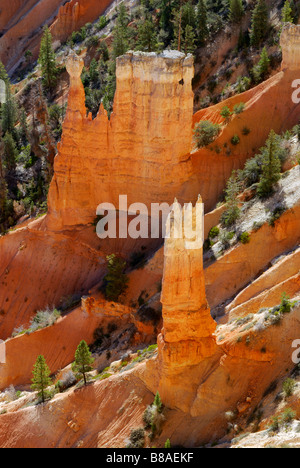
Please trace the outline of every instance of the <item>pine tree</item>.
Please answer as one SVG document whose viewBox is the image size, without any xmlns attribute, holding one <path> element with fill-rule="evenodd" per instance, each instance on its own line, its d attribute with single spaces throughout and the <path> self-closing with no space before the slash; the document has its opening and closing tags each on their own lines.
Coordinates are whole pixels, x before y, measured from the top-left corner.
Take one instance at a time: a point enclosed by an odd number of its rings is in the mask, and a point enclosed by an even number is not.
<svg viewBox="0 0 300 468">
<path fill-rule="evenodd" d="M 282 22 L 288 22 L 293 23 L 293 18 L 291 5 L 289 1 L 290 0 L 286 0 L 286 1 L 282 10 Z"/>
<path fill-rule="evenodd" d="M 230 0 L 229 13 L 229 20 L 235 23 L 239 23 L 241 20 L 244 14 L 244 10 L 242 0 Z"/>
<path fill-rule="evenodd" d="M 0 79 L 4 81 L 6 82 L 4 83 L 9 83 L 9 78 L 7 73 L 5 67 L 1 61 L 0 62 Z"/>
<path fill-rule="evenodd" d="M 267 74 L 270 64 L 270 60 L 266 47 L 264 47 L 262 51 L 259 63 L 260 71 L 262 76 L 265 77 L 266 73 Z"/>
<path fill-rule="evenodd" d="M 225 191 L 225 199 L 227 207 L 226 211 L 222 214 L 221 220 L 222 224 L 227 227 L 232 225 L 239 218 L 240 214 L 238 195 L 240 191 L 240 186 L 237 174 L 234 170 L 227 183 Z"/>
<path fill-rule="evenodd" d="M 46 394 L 46 390 L 52 383 L 50 377 L 50 372 L 49 368 L 46 363 L 44 356 L 39 355 L 34 366 L 32 384 L 31 388 L 38 391 L 38 395 L 42 400 L 43 404 L 45 401 Z"/>
<path fill-rule="evenodd" d="M 251 45 L 255 47 L 259 46 L 266 35 L 268 27 L 268 8 L 266 4 L 265 0 L 257 0 L 257 3 L 253 12 L 252 17 L 252 24 L 250 40 Z"/>
<path fill-rule="evenodd" d="M 20 127 L 19 136 L 22 143 L 25 146 L 28 141 L 28 129 L 26 113 L 24 107 L 19 108 L 18 117 L 20 123 Z"/>
<path fill-rule="evenodd" d="M 122 2 L 118 11 L 118 15 L 115 27 L 113 33 L 113 56 L 115 59 L 120 56 L 125 54 L 127 51 L 129 46 L 128 39 L 129 39 L 128 34 L 128 30 L 127 26 L 129 21 L 125 5 Z"/>
<path fill-rule="evenodd" d="M 300 12 L 300 6 L 298 0 L 294 1 L 295 0 L 291 0 L 290 4 L 292 11 L 292 16 L 294 20 L 292 21 L 296 24 L 297 24 Z"/>
<path fill-rule="evenodd" d="M 195 10 L 191 0 L 190 0 L 182 6 L 182 28 L 184 32 L 185 30 L 187 25 L 191 26 L 194 29 L 196 26 L 196 19 Z"/>
<path fill-rule="evenodd" d="M 178 9 L 180 10 L 174 9 L 172 12 L 172 18 L 174 37 L 171 45 L 174 50 L 178 50 L 181 51 L 182 28 L 182 8 Z"/>
<path fill-rule="evenodd" d="M 4 145 L 3 141 L 0 136 L 0 231 L 4 231 L 4 228 L 3 224 L 6 220 L 7 206 L 7 185 L 5 180 L 3 166 L 2 161 L 2 157 L 4 146 Z M 0 129 L 0 135 L 1 133 L 1 127 Z"/>
<path fill-rule="evenodd" d="M 192 53 L 195 51 L 195 34 L 192 27 L 193 26 L 187 25 L 186 26 L 184 34 L 184 50 L 185 54 Z"/>
<path fill-rule="evenodd" d="M 199 2 L 197 6 L 197 23 L 198 31 L 199 45 L 203 45 L 208 36 L 209 31 L 208 30 L 208 18 L 206 2 L 205 0 L 199 0 Z"/>
<path fill-rule="evenodd" d="M 173 0 L 162 0 L 160 5 L 160 20 L 159 22 L 161 30 L 165 33 L 165 41 L 164 45 L 167 45 L 168 43 L 172 38 L 173 31 L 172 16 Z M 163 33 L 160 34 L 163 35 Z"/>
<path fill-rule="evenodd" d="M 9 83 L 7 83 L 6 88 L 6 101 L 2 106 L 2 129 L 4 133 L 8 132 L 15 136 L 16 133 L 15 128 L 16 123 L 17 119 L 17 108 L 15 100 L 11 93 L 10 87 Z"/>
<path fill-rule="evenodd" d="M 147 52 L 151 52 L 156 50 L 157 40 L 156 34 L 155 27 L 152 20 L 148 19 L 147 19 L 141 23 L 138 28 L 138 36 L 137 40 L 136 49 L 139 50 Z"/>
<path fill-rule="evenodd" d="M 87 383 L 87 379 L 86 374 L 93 370 L 92 363 L 93 365 L 94 360 L 91 356 L 91 352 L 90 352 L 87 344 L 83 339 L 78 346 L 75 355 L 75 361 L 72 365 L 72 369 L 75 374 L 77 378 L 83 377 L 85 386 Z"/>
<path fill-rule="evenodd" d="M 156 406 L 158 413 L 161 413 L 163 408 L 163 406 L 160 396 L 159 392 L 157 392 L 154 400 L 154 406 Z"/>
<path fill-rule="evenodd" d="M 10 133 L 6 133 L 4 139 L 3 137 L 4 147 L 4 159 L 3 157 L 5 169 L 9 172 L 14 170 L 16 166 L 16 159 L 18 155 L 16 144 L 11 134 Z"/>
<path fill-rule="evenodd" d="M 171 448 L 171 444 L 170 439 L 166 439 L 168 440 L 165 442 L 165 449 L 170 449 Z"/>
<path fill-rule="evenodd" d="M 265 79 L 269 69 L 270 64 L 270 60 L 266 47 L 264 47 L 261 54 L 259 63 L 253 69 L 253 74 L 255 82 L 258 83 Z"/>
<path fill-rule="evenodd" d="M 48 27 L 45 27 L 43 36 L 41 42 L 39 58 L 39 62 L 41 66 L 43 82 L 44 87 L 48 90 L 52 90 L 56 83 L 58 70 L 56 64 L 56 59 L 52 44 L 52 36 Z"/>
<path fill-rule="evenodd" d="M 107 257 L 108 263 L 108 274 L 104 277 L 105 289 L 105 295 L 108 300 L 116 302 L 119 298 L 125 291 L 127 288 L 128 278 L 124 271 L 126 266 L 126 262 L 120 258 L 116 257 L 116 255 L 112 254 Z"/>
<path fill-rule="evenodd" d="M 257 189 L 258 196 L 262 198 L 267 197 L 273 192 L 274 185 L 280 180 L 281 174 L 281 163 L 279 155 L 280 151 L 280 147 L 279 138 L 277 134 L 272 130 L 266 143 L 266 147 L 262 149 L 262 173 L 258 187 L 258 191 Z"/>
</svg>

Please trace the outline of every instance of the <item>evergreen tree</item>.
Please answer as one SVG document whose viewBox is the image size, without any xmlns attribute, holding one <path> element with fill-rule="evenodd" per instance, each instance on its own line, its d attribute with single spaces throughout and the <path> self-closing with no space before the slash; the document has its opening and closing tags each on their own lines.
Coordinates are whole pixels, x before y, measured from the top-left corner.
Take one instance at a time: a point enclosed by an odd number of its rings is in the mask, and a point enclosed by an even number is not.
<svg viewBox="0 0 300 468">
<path fill-rule="evenodd" d="M 6 220 L 7 208 L 7 185 L 5 180 L 3 166 L 2 161 L 2 157 L 4 146 L 4 144 L 0 136 L 0 231 L 4 230 L 3 224 Z"/>
<path fill-rule="evenodd" d="M 290 0 L 286 0 L 286 1 L 282 10 L 282 22 L 288 22 L 293 23 L 293 18 L 291 5 L 289 1 Z"/>
<path fill-rule="evenodd" d="M 6 88 L 6 101 L 2 106 L 2 129 L 4 133 L 8 132 L 15 136 L 16 133 L 15 128 L 17 117 L 17 109 L 15 100 L 11 93 L 10 87 L 9 83 L 7 83 Z"/>
<path fill-rule="evenodd" d="M 262 173 L 258 187 L 257 192 L 260 198 L 268 197 L 273 191 L 274 185 L 279 181 L 281 176 L 280 145 L 280 137 L 272 130 L 266 143 L 266 147 L 262 149 Z"/>
<path fill-rule="evenodd" d="M 20 124 L 20 128 L 19 135 L 21 142 L 23 145 L 24 147 L 28 140 L 28 129 L 26 113 L 24 107 L 21 107 L 21 109 L 19 109 L 18 116 Z"/>
<path fill-rule="evenodd" d="M 91 356 L 91 353 L 86 342 L 83 339 L 78 346 L 75 355 L 75 361 L 72 365 L 72 369 L 75 374 L 77 378 L 83 378 L 85 386 L 87 383 L 87 379 L 86 374 L 93 370 L 92 363 L 93 365 L 94 360 Z"/>
<path fill-rule="evenodd" d="M 253 69 L 253 76 L 256 83 L 259 83 L 266 78 L 269 68 L 270 64 L 270 60 L 266 47 L 264 47 L 261 54 L 259 63 Z"/>
<path fill-rule="evenodd" d="M 154 400 L 154 406 L 156 406 L 158 413 L 161 413 L 163 408 L 163 406 L 160 396 L 159 392 L 157 392 Z"/>
<path fill-rule="evenodd" d="M 175 9 L 172 12 L 172 21 L 173 25 L 174 37 L 171 45 L 174 50 L 178 50 L 181 51 L 182 30 L 182 9 L 181 6 L 179 10 Z"/>
<path fill-rule="evenodd" d="M 192 26 L 188 25 L 187 24 L 184 33 L 184 50 L 185 54 L 192 53 L 195 51 L 195 34 L 193 29 Z"/>
<path fill-rule="evenodd" d="M 156 50 L 157 40 L 155 27 L 152 20 L 148 19 L 147 19 L 141 23 L 138 28 L 138 36 L 137 40 L 136 49 L 139 50 L 147 52 L 151 52 Z"/>
<path fill-rule="evenodd" d="M 159 3 L 160 13 L 160 19 L 159 24 L 161 29 L 165 34 L 165 39 L 164 46 L 165 46 L 169 43 L 172 38 L 173 34 L 172 13 L 173 8 L 174 0 L 162 0 L 160 4 Z M 160 34 L 163 36 L 163 33 Z"/>
<path fill-rule="evenodd" d="M 126 266 L 126 262 L 120 258 L 116 257 L 116 255 L 112 254 L 107 257 L 108 263 L 108 274 L 104 277 L 105 289 L 105 295 L 108 300 L 116 302 L 119 298 L 125 291 L 127 288 L 128 278 L 124 271 Z"/>
<path fill-rule="evenodd" d="M 230 22 L 231 21 L 235 23 L 239 23 L 241 20 L 244 14 L 244 10 L 242 0 L 230 0 L 229 15 Z"/>
<path fill-rule="evenodd" d="M 0 60 L 0 79 L 3 80 L 7 83 L 9 83 L 9 78 L 5 68 L 2 62 Z"/>
<path fill-rule="evenodd" d="M 43 36 L 41 42 L 39 58 L 39 62 L 41 66 L 43 82 L 44 86 L 47 90 L 52 90 L 56 83 L 58 70 L 56 64 L 56 59 L 52 44 L 52 36 L 48 27 L 45 27 Z"/>
<path fill-rule="evenodd" d="M 52 383 L 50 377 L 50 371 L 46 363 L 44 356 L 39 355 L 33 369 L 33 375 L 32 384 L 31 388 L 38 391 L 38 395 L 42 400 L 43 404 L 45 401 L 46 394 L 46 390 Z"/>
<path fill-rule="evenodd" d="M 294 1 L 295 0 L 291 0 L 290 4 L 292 11 L 293 22 L 296 24 L 297 24 L 300 12 L 300 6 L 298 0 Z"/>
<path fill-rule="evenodd" d="M 191 0 L 187 1 L 189 2 L 183 4 L 182 11 L 182 30 L 185 31 L 187 25 L 191 26 L 194 29 L 196 26 L 196 19 L 195 10 Z"/>
<path fill-rule="evenodd" d="M 171 448 L 171 444 L 170 439 L 166 439 L 168 440 L 165 442 L 165 449 L 170 449 Z"/>
<path fill-rule="evenodd" d="M 18 150 L 17 152 L 16 144 L 11 134 L 10 133 L 6 133 L 4 139 L 3 137 L 4 147 L 4 163 L 5 169 L 9 172 L 14 170 L 16 166 L 16 159 L 18 155 Z"/>
<path fill-rule="evenodd" d="M 198 31 L 199 45 L 203 45 L 208 36 L 209 31 L 208 30 L 208 18 L 206 1 L 204 0 L 199 0 L 199 2 L 197 6 L 197 25 Z"/>
<path fill-rule="evenodd" d="M 128 41 L 129 39 L 127 26 L 129 21 L 126 8 L 123 2 L 121 4 L 118 11 L 118 15 L 115 27 L 113 33 L 113 55 L 115 59 L 120 56 L 125 54 L 127 52 L 129 45 Z"/>
<path fill-rule="evenodd" d="M 240 191 L 240 186 L 237 174 L 234 170 L 227 183 L 225 191 L 225 199 L 227 207 L 226 211 L 222 214 L 221 221 L 224 226 L 228 227 L 235 223 L 235 221 L 239 218 L 240 214 L 239 204 L 238 199 L 238 195 Z"/>
<path fill-rule="evenodd" d="M 259 46 L 266 35 L 268 27 L 268 8 L 266 4 L 265 0 L 257 0 L 257 3 L 253 12 L 252 17 L 252 21 L 250 41 L 252 46 L 257 47 Z"/>
</svg>

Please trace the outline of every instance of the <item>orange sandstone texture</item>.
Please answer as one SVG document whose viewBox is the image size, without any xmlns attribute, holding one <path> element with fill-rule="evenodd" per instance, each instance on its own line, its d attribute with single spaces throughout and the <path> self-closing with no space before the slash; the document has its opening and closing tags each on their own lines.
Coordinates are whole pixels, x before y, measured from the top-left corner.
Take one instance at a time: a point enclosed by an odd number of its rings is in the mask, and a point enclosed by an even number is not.
<svg viewBox="0 0 300 468">
<path fill-rule="evenodd" d="M 0 38 L 0 59 L 4 64 L 9 72 L 13 71 L 23 59 L 25 51 L 29 49 L 37 56 L 39 45 L 43 25 L 52 22 L 58 9 L 64 2 L 61 0 L 32 0 L 20 2 L 16 0 L 12 1 L 3 0 L 4 5 L 0 15 L 0 30 L 4 33 Z M 2 12 L 4 15 L 2 18 Z"/>
<path fill-rule="evenodd" d="M 104 201 L 119 207 L 119 195 L 128 195 L 128 205 L 135 202 L 145 203 L 149 209 L 151 203 L 172 202 L 189 176 L 190 163 L 186 160 L 191 147 L 192 131 L 191 127 L 193 103 L 193 95 L 191 85 L 193 74 L 193 58 L 180 53 L 167 51 L 162 54 L 129 53 L 117 59 L 117 88 L 114 103 L 114 111 L 109 121 L 103 106 L 94 120 L 86 114 L 84 89 L 80 77 L 84 61 L 73 54 L 69 59 L 67 66 L 71 81 L 67 114 L 63 127 L 63 134 L 54 168 L 55 173 L 49 192 L 49 215 L 47 222 L 48 228 L 58 230 L 65 226 L 72 226 L 89 222 L 95 218 L 97 206 Z"/>
<path fill-rule="evenodd" d="M 48 364 L 52 374 L 64 368 L 74 360 L 75 352 L 80 341 L 84 339 L 89 344 L 94 343 L 94 333 L 96 328 L 100 326 L 106 331 L 107 325 L 112 322 L 120 328 L 127 324 L 132 322 L 132 309 L 119 304 L 109 303 L 104 300 L 96 300 L 93 298 L 87 298 L 83 300 L 82 306 L 60 319 L 53 325 L 29 334 L 20 335 L 5 342 L 6 350 L 6 364 L 0 364 L 0 389 L 2 390 L 11 385 L 19 386 L 29 384 L 32 377 L 32 370 L 37 357 L 40 354 L 44 355 Z"/>
<path fill-rule="evenodd" d="M 112 0 L 72 0 L 68 2 L 64 0 L 28 0 L 24 1 L 16 0 L 11 1 L 3 0 L 3 7 L 1 3 L 0 26 L 0 30 L 3 34 L 0 40 L 0 59 L 5 65 L 9 72 L 13 72 L 16 68 L 24 59 L 24 54 L 29 48 L 37 59 L 43 26 L 51 24 L 50 28 L 55 42 L 57 43 L 65 41 L 73 31 L 78 29 L 88 22 L 93 22 L 99 17 L 112 2 Z"/>
<path fill-rule="evenodd" d="M 57 17 L 51 27 L 51 31 L 53 38 L 63 42 L 70 36 L 72 32 L 78 30 L 87 23 L 95 21 L 106 9 L 112 2 L 112 0 L 72 0 L 63 4 L 59 9 Z"/>
<path fill-rule="evenodd" d="M 243 167 L 246 160 L 254 155 L 265 142 L 272 128 L 278 134 L 298 124 L 299 116 L 298 104 L 292 101 L 292 95 L 295 90 L 293 86 L 294 81 L 299 79 L 300 65 L 299 49 L 300 37 L 300 26 L 285 24 L 281 36 L 281 44 L 283 56 L 282 71 L 254 88 L 211 107 L 198 111 L 193 118 L 193 126 L 203 120 L 209 120 L 214 123 L 223 124 L 224 120 L 219 113 L 225 105 L 233 112 L 234 105 L 242 102 L 246 105 L 244 112 L 233 116 L 229 124 L 222 127 L 222 131 L 214 143 L 207 147 L 194 152 L 191 157 L 194 173 L 199 185 L 198 189 L 206 204 L 206 211 L 212 209 L 215 204 L 233 170 Z M 236 146 L 232 145 L 231 140 L 235 134 L 240 138 L 240 143 Z M 250 134 L 246 136 L 242 134 L 244 128 L 250 129 Z"/>
<path fill-rule="evenodd" d="M 158 389 L 167 408 L 165 412 L 166 420 L 161 434 L 155 441 L 156 447 L 164 446 L 165 440 L 171 437 L 173 445 L 179 444 L 190 448 L 219 438 L 226 433 L 227 423 L 225 413 L 229 411 L 248 417 L 260 401 L 264 392 L 274 380 L 282 378 L 294 365 L 291 359 L 292 342 L 299 337 L 300 309 L 299 305 L 289 314 L 285 314 L 279 327 L 264 323 L 253 323 L 251 328 L 233 325 L 224 325 L 216 332 L 216 325 L 210 316 L 205 294 L 202 260 L 202 249 L 195 245 L 193 249 L 187 249 L 187 239 L 180 240 L 172 238 L 166 240 L 164 282 L 162 295 L 164 327 L 160 336 L 158 355 L 146 364 L 141 364 L 131 370 L 79 390 L 73 389 L 56 397 L 42 409 L 43 425 L 37 416 L 38 408 L 31 407 L 1 415 L 0 447 L 124 447 L 131 430 L 142 425 L 142 415 L 147 405 L 153 401 L 153 395 Z M 91 299 L 86 299 L 85 311 L 97 310 L 97 304 Z M 26 426 L 30 427 L 30 431 L 21 430 Z"/>
<path fill-rule="evenodd" d="M 161 300 L 163 307 L 163 327 L 161 335 L 158 337 L 159 355 L 158 371 L 160 375 L 159 390 L 165 404 L 170 407 L 176 407 L 188 412 L 190 403 L 195 397 L 196 389 L 198 385 L 193 378 L 193 372 L 196 366 L 207 368 L 211 364 L 211 357 L 217 354 L 216 344 L 213 335 L 217 326 L 211 316 L 205 293 L 205 285 L 203 269 L 203 262 L 202 239 L 191 246 L 187 238 L 176 238 L 175 230 L 178 226 L 178 220 L 182 214 L 181 205 L 174 203 L 174 212 L 169 217 L 171 224 L 169 233 L 170 237 L 165 243 L 165 258 L 162 296 Z M 193 211 L 193 224 L 196 228 L 196 217 L 197 207 L 203 212 L 202 200 L 200 198 Z M 190 384 L 183 389 L 181 380 L 187 372 L 191 377 Z"/>
<path fill-rule="evenodd" d="M 0 238 L 0 279 L 1 283 L 0 302 L 0 335 L 2 340 L 10 337 L 15 327 L 22 325 L 26 328 L 37 311 L 54 305 L 58 306 L 63 298 L 72 297 L 73 293 L 86 294 L 90 287 L 98 283 L 104 275 L 106 262 L 105 255 L 99 251 L 99 242 L 92 227 L 83 233 L 79 230 L 71 233 L 54 233 L 43 230 L 44 218 L 32 222 L 27 226 Z"/>
</svg>

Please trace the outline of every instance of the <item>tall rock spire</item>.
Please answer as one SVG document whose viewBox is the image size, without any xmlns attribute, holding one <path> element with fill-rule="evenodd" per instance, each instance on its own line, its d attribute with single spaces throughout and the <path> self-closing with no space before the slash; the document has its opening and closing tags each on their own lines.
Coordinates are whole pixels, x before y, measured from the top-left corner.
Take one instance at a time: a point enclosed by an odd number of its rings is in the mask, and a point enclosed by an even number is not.
<svg viewBox="0 0 300 468">
<path fill-rule="evenodd" d="M 185 213 L 181 206 L 175 201 L 168 223 L 169 235 L 165 242 L 165 254 L 163 287 L 161 300 L 163 307 L 163 326 L 162 333 L 158 338 L 160 379 L 158 388 L 165 405 L 172 407 L 177 406 L 183 410 L 188 411 L 200 382 L 193 381 L 193 369 L 199 376 L 199 370 L 203 369 L 203 373 L 209 361 L 218 357 L 217 346 L 213 335 L 216 328 L 216 324 L 211 316 L 209 307 L 206 299 L 203 266 L 203 205 L 200 196 L 194 208 L 190 203 Z M 190 386 L 186 387 L 186 374 L 190 375 Z M 180 239 L 180 230 L 184 233 Z M 185 386 L 181 385 L 185 378 Z M 190 222 L 190 229 L 186 228 Z"/>
</svg>

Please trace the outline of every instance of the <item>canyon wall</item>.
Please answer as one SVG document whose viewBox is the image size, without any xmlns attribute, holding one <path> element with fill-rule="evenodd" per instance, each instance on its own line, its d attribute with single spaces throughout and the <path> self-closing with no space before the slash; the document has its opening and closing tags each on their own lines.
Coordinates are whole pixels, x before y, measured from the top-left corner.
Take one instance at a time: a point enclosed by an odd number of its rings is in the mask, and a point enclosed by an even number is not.
<svg viewBox="0 0 300 468">
<path fill-rule="evenodd" d="M 70 36 L 72 32 L 79 29 L 86 23 L 95 21 L 105 10 L 112 2 L 112 0 L 72 0 L 68 2 L 65 0 L 27 0 L 26 2 L 18 0 L 9 1 L 3 0 L 3 6 L 0 11 L 0 59 L 6 67 L 8 72 L 11 73 L 16 69 L 18 65 L 24 61 L 24 54 L 27 50 L 31 50 L 35 59 L 39 56 L 38 55 L 43 26 L 49 24 L 55 42 L 63 42 Z"/>
<path fill-rule="evenodd" d="M 63 4 L 59 9 L 57 17 L 50 28 L 54 39 L 64 42 L 73 32 L 78 30 L 87 23 L 95 21 L 106 9 L 112 2 L 114 0 L 71 0 L 68 2 Z"/>
<path fill-rule="evenodd" d="M 11 12 L 10 20 L 7 16 L 8 23 L 3 24 L 1 29 L 3 34 L 0 38 L 0 59 L 6 67 L 8 72 L 12 72 L 24 58 L 25 51 L 29 49 L 34 53 L 35 57 L 37 57 L 42 30 L 43 26 L 52 22 L 58 10 L 59 6 L 63 4 L 64 0 L 30 0 L 20 4 L 16 3 L 14 8 Z M 10 3 L 5 0 L 4 3 Z"/>
<path fill-rule="evenodd" d="M 288 23 L 284 26 L 281 38 L 281 44 L 283 56 L 282 71 L 250 90 L 221 102 L 214 106 L 198 111 L 193 117 L 193 127 L 201 121 L 208 120 L 222 126 L 220 134 L 214 142 L 207 147 L 192 152 L 191 157 L 195 182 L 206 204 L 206 210 L 210 211 L 218 201 L 221 194 L 232 171 L 243 167 L 247 159 L 253 157 L 265 143 L 271 130 L 281 133 L 299 123 L 300 104 L 292 101 L 292 95 L 295 90 L 294 81 L 299 79 L 300 65 L 299 53 L 300 27 Z M 241 114 L 233 115 L 228 124 L 224 124 L 224 120 L 220 113 L 223 107 L 227 105 L 232 112 L 235 104 L 245 103 L 245 109 Z M 239 143 L 235 146 L 231 141 L 234 136 L 239 136 Z M 247 136 L 243 133 L 247 129 Z"/>
<path fill-rule="evenodd" d="M 133 311 L 131 308 L 118 304 L 108 302 L 103 299 L 97 301 L 93 298 L 84 298 L 82 302 L 82 306 L 77 308 L 65 316 L 61 318 L 51 326 L 39 330 L 34 332 L 22 334 L 14 338 L 9 339 L 5 342 L 6 352 L 6 362 L 0 365 L 0 389 L 3 390 L 11 385 L 18 386 L 30 385 L 32 377 L 32 370 L 38 355 L 42 354 L 45 358 L 53 375 L 73 362 L 76 349 L 81 340 L 85 340 L 88 344 L 92 344 L 95 340 L 94 335 L 95 330 L 101 326 L 103 330 L 107 330 L 108 324 L 113 323 L 120 331 L 128 326 L 128 323 L 132 323 L 131 315 Z"/>
<path fill-rule="evenodd" d="M 179 202 L 196 201 L 198 194 L 203 192 L 206 212 L 215 205 L 233 168 L 241 167 L 246 158 L 252 155 L 254 148 L 263 145 L 270 128 L 281 130 L 298 122 L 299 105 L 293 103 L 291 98 L 292 80 L 299 75 L 297 71 L 286 69 L 250 91 L 211 108 L 192 116 L 193 98 L 191 83 L 193 72 L 193 58 L 177 52 L 168 52 L 161 54 L 128 53 L 117 61 L 117 87 L 113 114 L 109 120 L 102 106 L 96 119 L 86 115 L 84 90 L 80 78 L 83 63 L 79 57 L 72 55 L 67 65 L 71 81 L 68 109 L 63 128 L 63 134 L 54 166 L 54 175 L 48 198 L 49 214 L 23 231 L 18 230 L 0 239 L 2 265 L 1 274 L 2 286 L 0 298 L 0 329 L 6 339 L 17 325 L 26 324 L 36 311 L 48 305 L 57 304 L 62 297 L 89 288 L 102 279 L 105 269 L 105 256 L 107 251 L 123 253 L 117 242 L 103 242 L 98 239 L 90 223 L 94 221 L 98 204 L 102 202 L 111 202 L 118 208 L 118 194 L 128 194 L 128 204 L 139 201 L 147 204 L 166 201 L 171 204 L 176 196 Z M 250 135 L 241 137 L 240 144 L 231 149 L 231 154 L 217 153 L 206 148 L 192 153 L 192 122 L 207 118 L 215 122 L 221 122 L 220 110 L 225 103 L 231 107 L 242 100 L 246 105 L 244 112 L 236 116 L 223 129 L 215 144 L 223 148 L 235 132 L 240 135 L 244 126 L 249 126 Z M 251 279 L 261 266 L 256 263 L 250 266 L 247 255 L 237 268 L 247 265 L 245 276 L 234 282 L 221 261 L 206 273 L 209 283 L 207 292 L 211 307 L 223 299 L 224 283 L 228 285 L 227 297 L 230 292 L 235 293 L 241 281 Z M 134 239 L 125 240 L 130 249 L 135 250 L 137 244 Z M 278 246 L 288 245 L 293 241 L 283 240 Z M 23 249 L 21 239 L 24 235 L 27 247 Z M 293 25 L 284 29 L 284 34 L 288 34 Z M 221 286 L 216 294 L 216 280 Z M 296 224 L 291 216 L 291 229 Z M 230 271 L 235 273 L 233 262 Z M 287 60 L 287 67 L 294 65 Z M 267 251 L 267 262 L 271 251 Z"/>
</svg>

